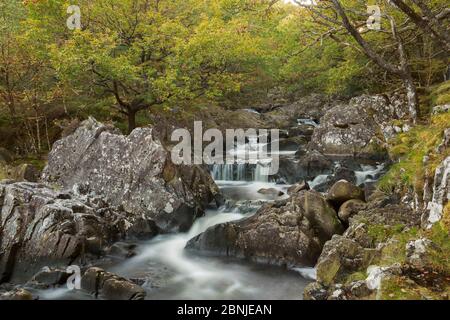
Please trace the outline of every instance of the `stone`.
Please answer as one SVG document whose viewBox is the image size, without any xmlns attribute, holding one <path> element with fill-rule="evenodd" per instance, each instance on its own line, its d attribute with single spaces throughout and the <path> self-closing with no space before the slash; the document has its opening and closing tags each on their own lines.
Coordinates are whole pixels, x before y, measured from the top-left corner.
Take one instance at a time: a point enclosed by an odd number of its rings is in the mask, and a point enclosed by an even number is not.
<svg viewBox="0 0 450 320">
<path fill-rule="evenodd" d="M 356 199 L 363 201 L 365 200 L 364 190 L 345 180 L 340 180 L 334 184 L 328 192 L 327 196 L 327 200 L 331 202 L 338 208 L 345 202 L 349 200 Z"/>
<path fill-rule="evenodd" d="M 239 257 L 255 261 L 278 265 L 299 266 L 312 266 L 316 261 L 325 242 L 334 234 L 343 232 L 343 227 L 339 220 L 335 211 L 319 193 L 314 191 L 302 191 L 299 193 L 292 195 L 290 199 L 264 205 L 251 217 L 237 221 L 217 225 L 210 228 L 205 232 L 190 240 L 187 245 L 188 249 L 220 255 Z"/>
<path fill-rule="evenodd" d="M 280 165 L 279 169 L 278 176 L 286 181 L 291 184 L 296 183 L 301 180 L 305 180 L 309 181 L 312 180 L 319 175 L 332 173 L 333 167 L 333 163 L 323 155 L 316 151 L 309 151 L 303 156 L 299 159 L 280 158 Z"/>
<path fill-rule="evenodd" d="M 352 272 L 367 268 L 372 262 L 377 255 L 377 250 L 369 249 L 364 248 L 354 241 L 339 235 L 334 235 L 332 239 L 326 243 L 316 265 L 317 273 L 317 281 L 327 286 L 337 283 L 346 275 Z"/>
<path fill-rule="evenodd" d="M 22 288 L 18 288 L 8 292 L 0 292 L 0 300 L 33 300 L 33 295 L 27 290 Z"/>
<path fill-rule="evenodd" d="M 274 196 L 278 197 L 284 195 L 284 192 L 281 191 L 277 189 L 273 188 L 262 188 L 263 189 L 259 189 L 257 192 L 261 194 Z"/>
<path fill-rule="evenodd" d="M 288 195 L 292 195 L 300 192 L 301 191 L 306 190 L 310 190 L 310 188 L 307 182 L 306 181 L 302 181 L 300 182 L 295 184 L 290 187 L 289 187 L 287 191 Z"/>
<path fill-rule="evenodd" d="M 363 201 L 358 199 L 351 199 L 342 204 L 340 208 L 339 207 L 338 215 L 341 220 L 342 221 L 348 223 L 350 217 L 357 214 L 360 211 L 366 208 L 367 204 Z"/>
<path fill-rule="evenodd" d="M 13 153 L 8 150 L 4 148 L 0 148 L 0 163 L 2 163 L 2 162 L 6 164 L 12 162 L 14 160 L 14 156 Z"/>
<path fill-rule="evenodd" d="M 42 175 L 42 180 L 68 190 L 75 188 L 82 193 L 93 193 L 102 195 L 109 204 L 122 207 L 127 212 L 137 215 L 146 223 L 154 222 L 158 228 L 164 232 L 188 231 L 195 217 L 202 215 L 206 206 L 220 195 L 219 191 L 208 171 L 203 166 L 178 166 L 172 163 L 170 153 L 153 134 L 152 128 L 137 128 L 128 136 L 121 135 L 115 128 L 98 122 L 92 117 L 82 123 L 75 132 L 54 143 L 48 158 L 48 163 Z"/>
<path fill-rule="evenodd" d="M 430 228 L 437 222 L 441 220 L 444 208 L 450 199 L 450 156 L 445 159 L 442 162 L 437 168 L 435 172 L 432 195 L 432 198 L 430 202 L 428 202 L 426 210 L 422 218 L 426 228 Z"/>
<path fill-rule="evenodd" d="M 387 158 L 387 154 L 385 142 L 385 137 L 381 134 L 392 119 L 397 119 L 404 115 L 398 110 L 406 108 L 404 104 L 400 105 L 394 105 L 387 96 L 381 95 L 363 95 L 352 99 L 346 104 L 339 104 L 328 110 L 321 119 L 319 127 L 315 129 L 311 141 L 309 148 L 320 152 L 327 156 L 337 156 L 354 157 L 377 160 L 382 160 Z"/>
<path fill-rule="evenodd" d="M 438 114 L 448 112 L 450 109 L 450 104 L 443 104 L 445 105 L 440 105 L 433 107 L 432 113 L 435 115 Z"/>
<path fill-rule="evenodd" d="M 98 247 L 94 253 L 90 251 L 92 247 L 88 242 L 95 237 L 101 247 L 125 236 L 133 218 L 128 216 L 118 208 L 110 206 L 100 199 L 90 196 L 81 197 L 73 194 L 69 197 L 58 198 L 60 193 L 43 184 L 26 182 L 4 184 L 0 182 L 0 253 L 0 283 L 6 281 L 17 279 L 27 280 L 46 266 L 61 266 L 65 267 L 71 263 L 80 263 L 90 256 L 94 258 L 98 256 Z"/>
<path fill-rule="evenodd" d="M 305 287 L 303 297 L 304 300 L 326 300 L 328 296 L 327 290 L 324 286 L 317 282 L 312 282 Z"/>
<path fill-rule="evenodd" d="M 84 290 L 93 295 L 97 298 L 101 298 L 109 300 L 143 300 L 146 295 L 146 291 L 141 287 L 135 283 L 129 280 L 112 273 L 106 271 L 100 268 L 92 267 L 85 272 L 81 279 L 81 289 Z"/>
</svg>

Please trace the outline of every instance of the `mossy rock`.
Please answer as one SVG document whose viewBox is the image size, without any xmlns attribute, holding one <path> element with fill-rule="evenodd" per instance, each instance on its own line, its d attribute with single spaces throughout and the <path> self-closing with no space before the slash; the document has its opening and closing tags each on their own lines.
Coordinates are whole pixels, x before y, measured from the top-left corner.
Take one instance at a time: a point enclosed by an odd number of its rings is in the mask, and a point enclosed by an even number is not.
<svg viewBox="0 0 450 320">
<path fill-rule="evenodd" d="M 448 293 L 444 292 L 436 292 L 432 291 L 428 288 L 420 286 L 413 280 L 403 276 L 390 276 L 382 279 L 380 288 L 377 294 L 377 299 L 382 300 L 439 300 L 448 299 Z"/>
</svg>

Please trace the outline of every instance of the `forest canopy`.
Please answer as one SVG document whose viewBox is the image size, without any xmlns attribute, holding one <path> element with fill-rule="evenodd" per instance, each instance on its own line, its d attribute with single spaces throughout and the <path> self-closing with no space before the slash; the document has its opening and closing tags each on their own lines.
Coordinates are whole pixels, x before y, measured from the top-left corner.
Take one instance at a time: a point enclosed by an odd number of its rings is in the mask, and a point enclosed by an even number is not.
<svg viewBox="0 0 450 320">
<path fill-rule="evenodd" d="M 112 121 L 126 132 L 153 121 L 151 115 L 156 112 L 171 113 L 181 110 L 195 112 L 196 108 L 207 105 L 217 105 L 223 108 L 241 108 L 262 101 L 273 87 L 287 94 L 303 95 L 319 92 L 334 97 L 349 97 L 362 93 L 379 93 L 388 90 L 405 90 L 416 94 L 410 98 L 411 117 L 415 119 L 428 110 L 421 105 L 421 94 L 437 83 L 448 79 L 449 38 L 448 33 L 449 9 L 445 0 L 422 1 L 418 0 L 372 1 L 346 0 L 322 0 L 313 5 L 299 1 L 249 0 L 82 0 L 76 1 L 54 0 L 12 0 L 0 2 L 0 147 L 13 147 L 18 154 L 38 154 L 48 150 L 65 125 L 74 119 L 82 119 L 91 114 L 103 121 Z M 367 5 L 376 5 L 380 7 L 379 30 L 368 28 L 372 17 Z M 78 5 L 80 27 L 68 28 L 75 18 L 74 11 L 67 11 L 70 5 Z"/>
</svg>

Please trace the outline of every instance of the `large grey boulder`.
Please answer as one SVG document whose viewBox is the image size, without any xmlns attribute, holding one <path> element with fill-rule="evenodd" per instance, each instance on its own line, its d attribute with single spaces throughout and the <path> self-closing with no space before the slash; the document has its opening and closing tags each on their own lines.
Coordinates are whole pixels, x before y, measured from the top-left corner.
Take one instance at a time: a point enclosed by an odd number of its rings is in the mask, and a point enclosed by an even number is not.
<svg viewBox="0 0 450 320">
<path fill-rule="evenodd" d="M 42 184 L 23 182 L 19 183 L 0 183 L 0 283 L 9 280 L 24 280 L 29 278 L 45 266 L 66 266 L 72 263 L 81 263 L 90 257 L 95 258 L 100 255 L 102 247 L 124 236 L 131 225 L 134 218 L 107 204 L 100 197 L 87 197 L 81 198 L 69 193 L 60 193 Z"/>
<path fill-rule="evenodd" d="M 220 255 L 240 257 L 256 261 L 279 265 L 288 265 L 292 266 L 313 265 L 318 257 L 325 242 L 335 234 L 343 232 L 343 227 L 339 220 L 335 211 L 319 193 L 314 191 L 301 191 L 287 200 L 265 205 L 253 216 L 239 221 L 216 225 L 210 228 L 204 233 L 189 241 L 187 248 Z"/>
<path fill-rule="evenodd" d="M 310 145 L 310 149 L 317 150 L 327 156 L 351 156 L 374 159 L 382 159 L 386 158 L 387 154 L 385 146 L 385 131 L 389 129 L 390 124 L 393 119 L 398 119 L 405 115 L 401 112 L 403 107 L 392 101 L 386 96 L 382 95 L 376 95 L 372 96 L 364 95 L 352 99 L 346 104 L 340 104 L 328 110 L 325 115 L 321 118 L 319 127 L 315 129 Z"/>
<path fill-rule="evenodd" d="M 122 206 L 124 210 L 141 218 L 145 224 L 154 224 L 164 232 L 188 230 L 196 216 L 202 215 L 204 207 L 219 195 L 219 190 L 205 168 L 198 166 L 177 166 L 172 163 L 169 153 L 158 139 L 154 137 L 152 128 L 137 128 L 128 136 L 121 135 L 115 128 L 98 122 L 91 118 L 84 122 L 74 133 L 56 142 L 49 155 L 48 164 L 42 175 L 43 180 L 66 189 L 77 189 L 83 192 L 102 195 L 109 204 Z"/>
</svg>

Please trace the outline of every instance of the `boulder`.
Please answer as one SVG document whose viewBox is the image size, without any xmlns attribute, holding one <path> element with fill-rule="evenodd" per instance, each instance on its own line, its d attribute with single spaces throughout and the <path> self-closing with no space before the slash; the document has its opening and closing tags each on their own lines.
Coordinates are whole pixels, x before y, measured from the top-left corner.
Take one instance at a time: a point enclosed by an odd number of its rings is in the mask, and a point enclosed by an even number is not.
<svg viewBox="0 0 450 320">
<path fill-rule="evenodd" d="M 146 294 L 145 290 L 140 286 L 129 280 L 99 268 L 93 267 L 87 270 L 81 279 L 81 289 L 84 290 L 98 298 L 110 300 L 142 300 L 145 298 Z"/>
<path fill-rule="evenodd" d="M 327 199 L 331 202 L 338 208 L 346 201 L 354 199 L 358 199 L 364 201 L 365 199 L 364 190 L 345 180 L 340 180 L 333 185 L 329 191 L 327 195 Z"/>
<path fill-rule="evenodd" d="M 216 225 L 188 242 L 187 248 L 220 255 L 240 257 L 262 262 L 279 265 L 302 266 L 307 265 L 312 266 L 320 254 L 322 246 L 334 234 L 343 232 L 343 227 L 339 220 L 335 211 L 319 193 L 314 191 L 301 191 L 287 200 L 265 205 L 259 209 L 255 215 L 239 221 Z"/>
<path fill-rule="evenodd" d="M 280 163 L 278 175 L 281 179 L 282 178 L 289 183 L 293 184 L 301 180 L 305 180 L 309 181 L 314 179 L 317 175 L 328 174 L 332 173 L 333 167 L 333 163 L 323 155 L 316 151 L 309 151 L 298 159 L 284 158 L 280 158 L 279 164 Z"/>
<path fill-rule="evenodd" d="M 33 296 L 28 290 L 21 288 L 17 288 L 13 290 L 5 292 L 0 292 L 0 300 L 33 300 Z"/>
<path fill-rule="evenodd" d="M 365 158 L 376 160 L 382 160 L 387 158 L 387 153 L 385 145 L 384 128 L 388 126 L 392 119 L 397 119 L 404 114 L 399 111 L 405 107 L 400 108 L 389 100 L 388 96 L 380 95 L 373 96 L 363 95 L 350 100 L 348 104 L 339 104 L 328 110 L 321 119 L 319 127 L 315 129 L 309 148 L 320 152 L 327 156 L 339 156 Z"/>
<path fill-rule="evenodd" d="M 358 199 L 351 199 L 342 204 L 343 205 L 339 208 L 338 215 L 342 222 L 348 223 L 349 218 L 355 215 L 360 211 L 366 208 L 367 204 L 363 201 Z"/>
<path fill-rule="evenodd" d="M 188 230 L 196 216 L 202 215 L 205 206 L 219 196 L 219 190 L 206 169 L 200 166 L 187 167 L 177 166 L 172 163 L 170 154 L 158 139 L 154 137 L 151 128 L 137 128 L 128 136 L 121 135 L 115 128 L 98 122 L 91 118 L 82 123 L 74 133 L 56 142 L 48 156 L 48 163 L 42 175 L 44 181 L 57 185 L 64 189 L 75 189 L 102 195 L 109 204 L 117 206 L 121 205 L 125 211 L 137 215 L 146 221 L 151 221 L 161 230 L 165 232 Z"/>
<path fill-rule="evenodd" d="M 332 239 L 326 243 L 316 265 L 317 273 L 317 281 L 322 284 L 329 286 L 342 280 L 344 276 L 352 272 L 367 268 L 377 256 L 378 252 L 373 249 L 368 249 L 364 248 L 354 241 L 343 236 L 334 235 Z"/>
<path fill-rule="evenodd" d="M 261 188 L 263 189 L 259 189 L 257 192 L 261 194 L 274 196 L 278 197 L 283 195 L 285 194 L 281 191 L 277 189 L 273 188 Z"/>
<path fill-rule="evenodd" d="M 292 195 L 301 192 L 299 191 L 310 190 L 310 188 L 307 182 L 306 181 L 302 181 L 300 182 L 295 184 L 290 187 L 289 187 L 287 191 L 288 195 Z"/>
<path fill-rule="evenodd" d="M 0 283 L 9 280 L 27 280 L 45 266 L 61 266 L 65 267 L 71 263 L 83 261 L 90 256 L 94 258 L 99 255 L 99 246 L 105 245 L 125 236 L 134 217 L 129 217 L 117 208 L 108 205 L 98 197 L 86 197 L 82 198 L 69 193 L 60 193 L 42 184 L 23 182 L 18 183 L 0 183 L 0 253 Z"/>
</svg>

